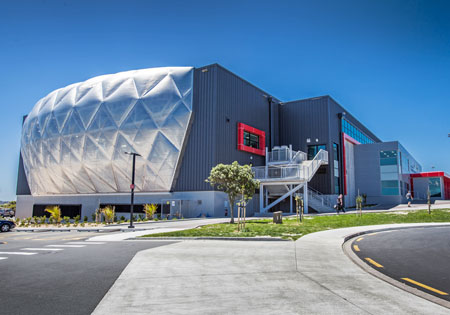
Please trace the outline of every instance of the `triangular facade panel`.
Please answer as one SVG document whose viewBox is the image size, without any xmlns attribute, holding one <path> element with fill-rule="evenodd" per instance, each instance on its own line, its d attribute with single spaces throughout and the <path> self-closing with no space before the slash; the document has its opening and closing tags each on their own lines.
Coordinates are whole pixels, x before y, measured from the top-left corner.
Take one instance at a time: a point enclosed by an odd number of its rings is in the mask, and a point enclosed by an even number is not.
<svg viewBox="0 0 450 315">
<path fill-rule="evenodd" d="M 158 192 L 170 190 L 182 147 L 186 141 L 185 137 L 192 111 L 193 67 L 173 67 L 137 70 L 96 77 L 55 91 L 38 101 L 24 122 L 21 140 L 25 172 L 33 195 L 123 192 L 128 192 L 131 178 L 131 157 L 124 152 L 135 152 L 140 154 L 136 162 L 136 192 Z"/>
</svg>

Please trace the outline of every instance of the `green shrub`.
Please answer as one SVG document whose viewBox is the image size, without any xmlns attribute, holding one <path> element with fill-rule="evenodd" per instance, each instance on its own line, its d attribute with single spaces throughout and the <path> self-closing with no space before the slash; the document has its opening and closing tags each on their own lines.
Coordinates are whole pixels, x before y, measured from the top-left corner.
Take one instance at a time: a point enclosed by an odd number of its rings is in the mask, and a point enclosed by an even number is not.
<svg viewBox="0 0 450 315">
<path fill-rule="evenodd" d="M 58 224 L 61 222 L 61 210 L 59 206 L 47 206 L 45 210 L 45 212 L 46 212 L 50 213 L 50 217 L 52 220 L 54 222 Z"/>
<path fill-rule="evenodd" d="M 115 216 L 115 207 L 111 206 L 106 206 L 105 208 L 101 209 L 101 213 L 104 215 L 105 219 L 105 220 L 107 224 L 112 223 Z"/>
<path fill-rule="evenodd" d="M 88 217 L 86 216 L 84 216 L 83 221 L 85 223 L 89 222 L 88 221 Z"/>
<path fill-rule="evenodd" d="M 144 211 L 147 219 L 152 219 L 154 214 L 155 214 L 158 207 L 158 205 L 156 204 L 144 204 Z"/>
</svg>

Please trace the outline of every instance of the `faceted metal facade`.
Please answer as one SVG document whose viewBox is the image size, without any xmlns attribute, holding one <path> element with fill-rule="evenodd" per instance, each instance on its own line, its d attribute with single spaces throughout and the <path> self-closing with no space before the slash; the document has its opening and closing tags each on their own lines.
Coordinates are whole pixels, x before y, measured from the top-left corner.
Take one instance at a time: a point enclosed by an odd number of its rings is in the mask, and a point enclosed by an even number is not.
<svg viewBox="0 0 450 315">
<path fill-rule="evenodd" d="M 170 191 L 192 114 L 193 67 L 169 67 L 146 69 L 101 76 L 54 91 L 39 101 L 25 120 L 23 127 L 21 148 L 26 176 L 33 195 L 126 192 L 130 191 L 131 173 L 131 157 L 123 152 L 128 151 L 137 152 L 143 156 L 136 159 L 136 192 Z"/>
</svg>

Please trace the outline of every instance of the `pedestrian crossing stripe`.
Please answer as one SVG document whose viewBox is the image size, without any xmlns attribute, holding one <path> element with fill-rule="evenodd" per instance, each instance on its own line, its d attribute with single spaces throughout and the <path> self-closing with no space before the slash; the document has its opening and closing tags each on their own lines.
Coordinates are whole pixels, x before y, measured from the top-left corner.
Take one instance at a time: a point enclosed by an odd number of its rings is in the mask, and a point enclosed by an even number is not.
<svg viewBox="0 0 450 315">
<path fill-rule="evenodd" d="M 37 250 L 38 251 L 61 251 L 64 249 L 58 248 L 22 248 L 21 250 L 33 251 Z"/>
<path fill-rule="evenodd" d="M 26 252 L 0 252 L 0 255 L 34 255 L 38 253 Z"/>
</svg>

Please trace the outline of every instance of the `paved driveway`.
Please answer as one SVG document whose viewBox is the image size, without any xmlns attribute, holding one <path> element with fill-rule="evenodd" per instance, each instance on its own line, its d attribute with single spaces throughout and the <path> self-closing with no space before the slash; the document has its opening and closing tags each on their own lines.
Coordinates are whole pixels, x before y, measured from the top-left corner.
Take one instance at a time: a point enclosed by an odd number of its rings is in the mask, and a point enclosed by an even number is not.
<svg viewBox="0 0 450 315">
<path fill-rule="evenodd" d="M 359 227 L 309 234 L 296 242 L 232 241 L 187 241 L 143 251 L 137 254 L 121 275 L 93 313 L 97 315 L 104 314 L 434 314 L 449 314 L 449 310 L 443 307 L 399 289 L 365 272 L 351 261 L 342 251 L 342 246 L 345 236 L 371 227 Z"/>
</svg>

